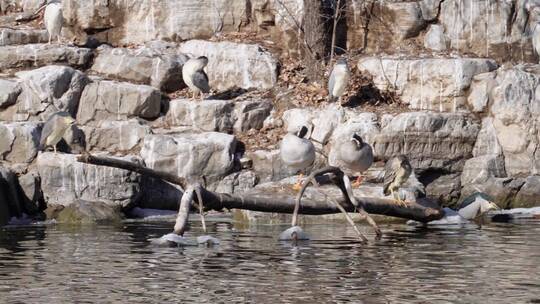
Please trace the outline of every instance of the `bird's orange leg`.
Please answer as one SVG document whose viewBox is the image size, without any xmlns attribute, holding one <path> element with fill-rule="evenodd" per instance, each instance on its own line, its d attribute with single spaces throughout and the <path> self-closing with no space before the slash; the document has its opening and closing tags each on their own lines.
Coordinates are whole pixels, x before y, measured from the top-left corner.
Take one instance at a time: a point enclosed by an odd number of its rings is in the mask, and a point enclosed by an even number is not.
<svg viewBox="0 0 540 304">
<path fill-rule="evenodd" d="M 356 179 L 352 184 L 353 189 L 354 188 L 358 188 L 362 183 L 364 179 L 364 176 L 363 175 L 359 175 Z"/>
<path fill-rule="evenodd" d="M 298 191 L 300 191 L 302 187 L 302 183 L 303 175 L 302 173 L 298 176 L 297 181 L 293 186 L 293 190 Z"/>
</svg>

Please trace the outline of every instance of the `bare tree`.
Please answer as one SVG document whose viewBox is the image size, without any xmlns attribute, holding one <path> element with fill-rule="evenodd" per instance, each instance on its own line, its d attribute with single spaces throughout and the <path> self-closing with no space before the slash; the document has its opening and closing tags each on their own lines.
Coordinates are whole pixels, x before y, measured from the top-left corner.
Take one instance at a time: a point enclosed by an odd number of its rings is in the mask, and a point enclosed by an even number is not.
<svg viewBox="0 0 540 304">
<path fill-rule="evenodd" d="M 323 9 L 323 0 L 304 0 L 304 22 L 303 26 L 305 38 L 305 44 L 304 61 L 306 68 L 307 77 L 311 80 L 316 81 L 322 80 L 324 73 L 324 61 L 326 53 L 327 38 L 324 20 L 322 15 Z"/>
</svg>

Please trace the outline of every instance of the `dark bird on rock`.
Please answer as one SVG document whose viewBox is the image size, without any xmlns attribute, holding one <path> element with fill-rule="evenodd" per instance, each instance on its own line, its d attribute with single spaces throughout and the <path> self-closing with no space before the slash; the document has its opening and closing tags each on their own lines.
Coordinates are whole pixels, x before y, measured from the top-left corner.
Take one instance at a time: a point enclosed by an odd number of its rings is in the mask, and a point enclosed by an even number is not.
<svg viewBox="0 0 540 304">
<path fill-rule="evenodd" d="M 57 112 L 50 116 L 44 125 L 42 130 L 40 142 L 40 150 L 44 151 L 46 147 L 52 146 L 56 154 L 56 146 L 63 137 L 66 131 L 75 123 L 75 119 L 71 117 L 69 113 L 65 112 Z"/>
<path fill-rule="evenodd" d="M 209 93 L 210 90 L 208 77 L 204 70 L 208 63 L 208 58 L 204 56 L 189 59 L 183 66 L 182 70 L 182 74 L 183 80 L 193 94 L 193 98 L 195 98 L 196 94 L 201 94 L 201 101 L 203 98 L 205 93 Z"/>
<path fill-rule="evenodd" d="M 399 196 L 399 189 L 402 185 L 406 183 L 409 177 L 412 172 L 412 168 L 406 156 L 402 155 L 393 158 L 388 161 L 385 166 L 384 185 L 383 191 L 385 195 L 391 195 L 395 199 L 398 204 L 402 205 L 406 205 L 406 202 L 402 200 Z M 398 196 L 396 198 L 395 193 L 398 192 Z"/>
</svg>

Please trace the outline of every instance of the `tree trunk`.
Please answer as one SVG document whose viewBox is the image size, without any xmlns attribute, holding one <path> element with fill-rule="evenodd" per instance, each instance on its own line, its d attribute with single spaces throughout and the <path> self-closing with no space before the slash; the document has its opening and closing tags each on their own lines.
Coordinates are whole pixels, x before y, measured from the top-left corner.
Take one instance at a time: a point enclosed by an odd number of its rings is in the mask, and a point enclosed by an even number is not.
<svg viewBox="0 0 540 304">
<path fill-rule="evenodd" d="M 265 212 L 288 213 L 293 213 L 296 201 L 296 193 L 290 194 L 286 193 L 277 186 L 263 189 L 256 188 L 243 194 L 233 194 L 215 193 L 202 188 L 201 193 L 206 210 L 240 209 Z M 410 203 L 406 206 L 397 205 L 393 200 L 381 198 L 365 197 L 356 197 L 357 203 L 362 206 L 365 211 L 371 214 L 377 214 L 410 219 L 422 222 L 426 222 L 442 218 L 445 214 L 441 209 L 416 203 Z M 79 162 L 123 169 L 154 177 L 181 186 L 184 190 L 188 186 L 185 179 L 169 173 L 150 169 L 133 162 L 105 157 L 98 157 L 87 154 L 78 157 Z M 303 198 L 299 213 L 315 215 L 339 213 L 340 209 L 323 196 Z M 338 196 L 334 198 L 347 212 L 355 212 L 356 208 L 346 197 Z"/>
<path fill-rule="evenodd" d="M 327 52 L 326 48 L 328 37 L 323 16 L 323 0 L 304 0 L 304 16 L 303 20 L 304 38 L 304 46 L 303 59 L 306 69 L 307 77 L 312 81 L 322 81 L 324 74 L 324 61 Z"/>
</svg>

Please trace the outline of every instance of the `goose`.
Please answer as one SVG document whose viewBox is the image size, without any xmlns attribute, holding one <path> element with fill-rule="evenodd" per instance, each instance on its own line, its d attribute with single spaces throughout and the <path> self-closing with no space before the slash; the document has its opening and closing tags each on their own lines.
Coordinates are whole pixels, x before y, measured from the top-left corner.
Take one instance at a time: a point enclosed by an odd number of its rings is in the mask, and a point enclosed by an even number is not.
<svg viewBox="0 0 540 304">
<path fill-rule="evenodd" d="M 388 161 L 385 166 L 384 182 L 383 191 L 385 196 L 391 195 L 394 200 L 401 206 L 405 206 L 408 204 L 400 198 L 399 193 L 399 188 L 405 183 L 406 183 L 409 177 L 412 172 L 412 168 L 409 162 L 407 157 L 403 155 L 398 156 L 393 158 Z M 398 197 L 395 196 L 395 192 L 398 192 Z"/>
<path fill-rule="evenodd" d="M 367 143 L 355 132 L 349 140 L 333 145 L 331 153 L 336 157 L 338 166 L 342 166 L 348 171 L 352 173 L 359 173 L 359 174 L 356 180 L 353 184 L 353 186 L 358 187 L 361 183 L 363 177 L 362 173 L 366 171 L 372 164 L 374 159 L 372 147 Z"/>
<path fill-rule="evenodd" d="M 315 148 L 312 142 L 304 137 L 305 137 L 309 129 L 303 125 L 297 133 L 291 132 L 285 135 L 280 144 L 280 157 L 284 164 L 288 167 L 301 172 L 297 182 L 293 187 L 294 190 L 300 190 L 301 186 L 301 180 L 303 176 L 302 171 L 312 165 L 315 159 Z"/>
<path fill-rule="evenodd" d="M 183 65 L 182 70 L 182 77 L 184 82 L 193 93 L 193 98 L 195 98 L 196 94 L 200 94 L 202 101 L 204 94 L 209 92 L 210 90 L 208 77 L 204 70 L 208 63 L 208 58 L 204 56 L 198 56 L 200 57 L 190 59 Z"/>
</svg>

